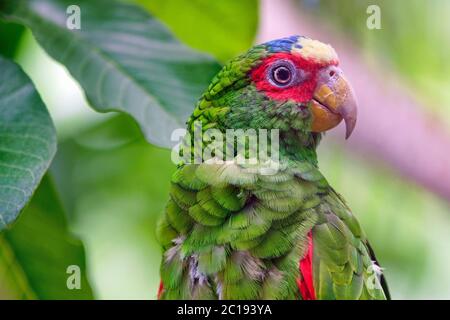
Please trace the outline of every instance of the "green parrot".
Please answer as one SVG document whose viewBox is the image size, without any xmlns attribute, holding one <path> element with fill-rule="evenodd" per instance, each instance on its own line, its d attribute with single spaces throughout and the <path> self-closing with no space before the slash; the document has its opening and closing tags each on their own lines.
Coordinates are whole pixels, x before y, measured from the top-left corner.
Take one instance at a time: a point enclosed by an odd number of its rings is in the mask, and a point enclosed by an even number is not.
<svg viewBox="0 0 450 320">
<path fill-rule="evenodd" d="M 200 99 L 187 123 L 187 134 L 180 146 L 183 155 L 171 180 L 170 198 L 157 228 L 157 235 L 164 251 L 160 269 L 161 283 L 158 292 L 158 299 L 389 299 L 389 293 L 379 265 L 360 225 L 343 199 L 328 183 L 318 169 L 316 149 L 323 132 L 336 126 L 344 119 L 347 139 L 355 127 L 357 112 L 354 92 L 340 69 L 336 52 L 330 45 L 302 36 L 291 36 L 256 45 L 247 52 L 228 62 L 216 76 Z M 249 135 L 237 143 L 234 135 L 231 141 L 221 142 L 219 135 L 228 136 L 228 131 L 241 133 L 250 130 L 261 132 L 275 132 L 267 142 L 271 152 L 254 161 L 255 150 L 262 150 L 263 139 L 258 136 L 256 148 L 251 146 Z M 212 157 L 195 162 L 207 152 Z M 202 134 L 199 139 L 196 130 Z"/>
</svg>

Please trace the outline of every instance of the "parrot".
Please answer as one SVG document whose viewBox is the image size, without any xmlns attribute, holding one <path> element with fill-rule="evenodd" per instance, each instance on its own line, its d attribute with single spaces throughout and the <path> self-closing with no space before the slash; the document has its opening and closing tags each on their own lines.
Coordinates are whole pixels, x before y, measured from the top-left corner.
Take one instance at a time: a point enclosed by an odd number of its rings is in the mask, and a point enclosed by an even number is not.
<svg viewBox="0 0 450 320">
<path fill-rule="evenodd" d="M 226 63 L 213 79 L 198 101 L 188 120 L 184 145 L 191 146 L 196 124 L 200 124 L 202 133 L 212 129 L 224 134 L 229 130 L 277 130 L 278 134 L 268 144 L 277 144 L 277 170 L 267 170 L 267 161 L 245 163 L 235 159 L 250 154 L 249 149 L 244 149 L 243 154 L 232 153 L 229 161 L 192 161 L 191 154 L 178 163 L 170 182 L 169 200 L 157 225 L 156 235 L 163 252 L 160 267 L 160 283 L 156 298 L 163 300 L 381 300 L 391 299 L 383 272 L 361 226 L 341 195 L 334 190 L 319 170 L 316 149 L 323 134 L 344 121 L 347 140 L 356 126 L 357 106 L 355 93 L 340 67 L 337 54 L 331 45 L 303 36 L 295 35 L 259 44 Z M 206 150 L 213 140 L 200 138 L 201 150 Z M 236 146 L 234 139 L 228 145 Z"/>
</svg>

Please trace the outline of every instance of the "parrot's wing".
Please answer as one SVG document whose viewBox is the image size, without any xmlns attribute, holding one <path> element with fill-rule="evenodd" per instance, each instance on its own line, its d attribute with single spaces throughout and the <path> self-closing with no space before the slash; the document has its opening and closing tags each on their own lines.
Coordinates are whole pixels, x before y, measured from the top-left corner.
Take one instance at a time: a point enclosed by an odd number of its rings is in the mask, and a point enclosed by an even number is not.
<svg viewBox="0 0 450 320">
<path fill-rule="evenodd" d="M 385 299 L 389 297 L 382 274 L 382 270 L 376 261 L 357 220 L 337 193 L 332 192 L 325 200 L 319 211 L 319 220 L 312 230 L 312 267 L 315 295 L 317 299 Z"/>
</svg>

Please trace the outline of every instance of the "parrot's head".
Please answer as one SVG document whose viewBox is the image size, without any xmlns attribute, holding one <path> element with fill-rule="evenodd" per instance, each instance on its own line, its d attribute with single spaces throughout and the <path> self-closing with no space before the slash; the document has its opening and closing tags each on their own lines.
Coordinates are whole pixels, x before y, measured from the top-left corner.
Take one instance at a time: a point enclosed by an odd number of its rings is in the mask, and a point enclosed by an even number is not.
<svg viewBox="0 0 450 320">
<path fill-rule="evenodd" d="M 297 136 L 306 143 L 310 141 L 317 142 L 320 133 L 335 127 L 344 119 L 346 126 L 346 139 L 350 136 L 355 126 L 357 113 L 356 102 L 353 90 L 340 69 L 337 54 L 331 46 L 302 36 L 291 36 L 255 46 L 245 53 L 227 63 L 214 79 L 200 100 L 189 122 L 197 120 L 222 130 L 231 129 L 279 129 L 281 136 Z"/>
</svg>

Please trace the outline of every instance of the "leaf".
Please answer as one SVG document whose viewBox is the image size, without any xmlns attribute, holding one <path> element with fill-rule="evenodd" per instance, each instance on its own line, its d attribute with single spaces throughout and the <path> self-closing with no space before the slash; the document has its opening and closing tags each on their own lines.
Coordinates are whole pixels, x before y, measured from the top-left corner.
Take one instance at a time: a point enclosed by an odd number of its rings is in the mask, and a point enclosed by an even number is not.
<svg viewBox="0 0 450 320">
<path fill-rule="evenodd" d="M 169 0 L 159 1 L 135 0 L 146 8 L 165 23 L 166 23 L 179 39 L 190 46 L 205 52 L 209 52 L 221 61 L 226 61 L 243 52 L 252 46 L 257 28 L 258 22 L 258 0 L 232 0 L 222 1 L 200 0 Z"/>
<path fill-rule="evenodd" d="M 0 43 L 2 44 L 0 48 L 0 54 L 4 56 L 9 58 L 13 58 L 16 53 L 20 43 L 25 28 L 23 26 L 15 24 L 7 24 L 0 21 Z"/>
<path fill-rule="evenodd" d="M 73 137 L 67 136 L 59 145 L 58 152 L 50 169 L 65 207 L 72 216 L 71 226 L 82 238 L 88 246 L 88 261 L 97 297 L 103 299 L 156 299 L 159 282 L 159 271 L 161 255 L 160 246 L 155 235 L 157 219 L 164 211 L 169 195 L 170 179 L 176 167 L 170 160 L 170 151 L 150 145 L 144 138 L 140 131 L 136 132 L 136 124 L 130 117 L 122 114 L 112 117 L 101 124 L 92 124 Z M 112 137 L 111 132 L 116 132 Z"/>
<path fill-rule="evenodd" d="M 29 200 L 51 162 L 56 150 L 56 136 L 54 127 L 45 106 L 39 96 L 30 80 L 18 66 L 12 62 L 0 57 L 0 231 L 16 219 L 20 212 Z"/>
<path fill-rule="evenodd" d="M 174 144 L 169 138 L 174 128 L 185 128 L 185 122 L 192 111 L 195 103 L 207 86 L 210 80 L 220 69 L 220 65 L 208 55 L 198 53 L 181 44 L 164 26 L 142 9 L 137 6 L 109 0 L 31 0 L 27 1 L 7 0 L 8 5 L 0 9 L 6 19 L 24 24 L 31 29 L 37 40 L 50 56 L 65 65 L 73 76 L 82 86 L 92 107 L 97 110 L 103 112 L 116 110 L 128 113 L 139 123 L 147 139 L 156 145 L 168 147 Z M 81 29 L 69 30 L 65 24 L 69 15 L 65 12 L 70 5 L 78 5 L 81 13 Z"/>
<path fill-rule="evenodd" d="M 69 233 L 63 209 L 49 177 L 45 176 L 29 205 L 24 211 L 12 230 L 5 231 L 0 234 L 0 298 L 21 299 L 93 299 L 92 291 L 87 279 L 83 244 Z M 68 273 L 68 266 L 78 266 L 80 271 L 80 280 L 81 288 L 69 290 L 67 284 L 68 279 L 74 272 Z"/>
</svg>

